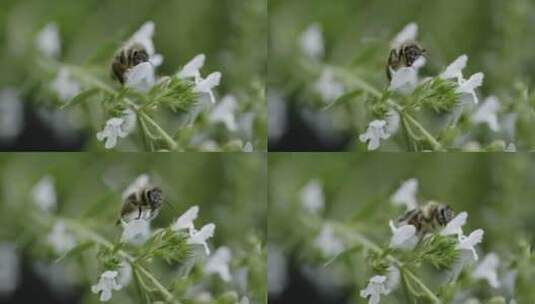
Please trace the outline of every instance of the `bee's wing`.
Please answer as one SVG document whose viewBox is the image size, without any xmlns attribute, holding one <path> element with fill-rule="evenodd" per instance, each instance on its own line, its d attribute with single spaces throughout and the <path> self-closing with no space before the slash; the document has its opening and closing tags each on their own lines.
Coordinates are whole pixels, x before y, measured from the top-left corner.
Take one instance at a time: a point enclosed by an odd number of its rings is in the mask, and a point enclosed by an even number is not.
<svg viewBox="0 0 535 304">
<path fill-rule="evenodd" d="M 143 174 L 139 176 L 126 188 L 127 189 L 123 192 L 122 197 L 123 201 L 126 201 L 127 199 L 131 194 L 136 192 L 148 186 L 149 186 L 149 181 L 150 179 L 148 174 Z"/>
<path fill-rule="evenodd" d="M 401 45 L 407 42 L 416 40 L 418 32 L 418 26 L 417 24 L 413 22 L 404 27 L 391 42 L 391 47 L 395 49 L 399 48 Z"/>
</svg>

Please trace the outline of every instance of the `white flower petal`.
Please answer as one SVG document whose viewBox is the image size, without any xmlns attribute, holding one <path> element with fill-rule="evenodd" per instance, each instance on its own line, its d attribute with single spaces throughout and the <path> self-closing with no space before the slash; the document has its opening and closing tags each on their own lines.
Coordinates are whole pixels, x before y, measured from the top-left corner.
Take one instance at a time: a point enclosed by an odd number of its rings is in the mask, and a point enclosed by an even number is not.
<svg viewBox="0 0 535 304">
<path fill-rule="evenodd" d="M 232 132 L 237 131 L 238 127 L 235 117 L 235 113 L 238 109 L 238 104 L 237 100 L 234 96 L 230 95 L 226 95 L 217 105 L 208 116 L 209 121 L 213 123 L 219 123 L 219 122 L 223 123 L 228 130 Z"/>
<path fill-rule="evenodd" d="M 118 137 L 122 138 L 126 137 L 129 133 L 133 131 L 135 127 L 136 115 L 134 111 L 128 109 L 123 112 L 121 117 L 114 117 L 109 119 L 106 123 L 104 129 L 96 134 L 96 138 L 100 141 L 106 140 L 105 145 L 105 149 L 110 149 L 116 146 L 117 140 Z"/>
<path fill-rule="evenodd" d="M 331 102 L 335 100 L 344 94 L 345 90 L 343 84 L 336 80 L 334 72 L 330 68 L 325 68 L 322 73 L 320 77 L 316 82 L 314 86 L 315 91 L 321 96 L 323 102 L 327 103 Z"/>
<path fill-rule="evenodd" d="M 43 176 L 31 190 L 31 196 L 35 204 L 43 211 L 47 213 L 55 211 L 57 204 L 57 198 L 54 184 L 54 180 L 52 176 Z"/>
<path fill-rule="evenodd" d="M 140 92 L 147 92 L 154 86 L 156 82 L 154 69 L 153 65 L 149 62 L 143 62 L 126 71 L 125 76 L 125 86 L 136 90 Z"/>
<path fill-rule="evenodd" d="M 48 23 L 37 35 L 36 40 L 36 44 L 37 48 L 43 55 L 54 58 L 58 58 L 60 54 L 61 48 L 61 43 L 58 26 L 54 23 Z"/>
<path fill-rule="evenodd" d="M 190 232 L 194 230 L 194 226 L 193 222 L 197 219 L 199 210 L 199 206 L 194 206 L 190 208 L 189 208 L 185 213 L 181 215 L 171 227 L 172 230 L 177 231 L 184 230 L 188 229 Z"/>
<path fill-rule="evenodd" d="M 215 224 L 211 223 L 204 226 L 198 231 L 193 232 L 189 239 L 187 240 L 187 244 L 195 244 L 202 245 L 205 249 L 206 254 L 209 255 L 210 251 L 208 246 L 206 242 L 209 238 L 213 237 L 215 229 Z"/>
<path fill-rule="evenodd" d="M 312 24 L 303 32 L 299 38 L 299 41 L 302 52 L 311 59 L 318 60 L 324 55 L 324 44 L 322 32 L 321 28 L 319 24 Z"/>
<path fill-rule="evenodd" d="M 67 231 L 67 228 L 64 222 L 60 220 L 55 223 L 53 227 L 51 232 L 47 235 L 47 240 L 53 248 L 55 253 L 58 255 L 64 254 L 76 246 L 76 239 L 73 234 Z"/>
<path fill-rule="evenodd" d="M 490 96 L 485 100 L 471 117 L 472 121 L 477 124 L 480 123 L 486 123 L 492 131 L 496 132 L 499 131 L 500 127 L 498 123 L 498 119 L 497 114 L 500 109 L 500 104 L 498 99 L 494 96 Z"/>
<path fill-rule="evenodd" d="M 380 304 L 380 298 L 381 294 L 387 295 L 389 292 L 385 286 L 385 283 L 387 279 L 385 276 L 373 276 L 369 281 L 368 286 L 364 289 L 360 291 L 360 296 L 363 298 L 367 298 L 369 304 Z"/>
<path fill-rule="evenodd" d="M 214 253 L 207 261 L 205 265 L 204 271 L 208 274 L 218 274 L 222 280 L 226 282 L 230 282 L 231 278 L 229 264 L 231 260 L 232 256 L 231 252 L 229 248 L 224 246 L 217 249 Z"/>
<path fill-rule="evenodd" d="M 143 217 L 139 219 L 133 219 L 127 222 L 121 222 L 123 228 L 123 232 L 121 237 L 121 241 L 130 243 L 134 245 L 142 245 L 150 236 L 150 222 Z"/>
<path fill-rule="evenodd" d="M 80 86 L 78 82 L 72 79 L 71 75 L 68 69 L 64 68 L 61 68 L 58 73 L 56 77 L 53 81 L 51 85 L 53 91 L 57 93 L 59 98 L 63 101 L 68 101 L 80 93 Z"/>
<path fill-rule="evenodd" d="M 457 58 L 454 62 L 449 65 L 444 72 L 439 75 L 443 79 L 455 79 L 462 78 L 462 70 L 466 67 L 468 59 L 468 55 L 461 55 L 461 56 Z"/>
<path fill-rule="evenodd" d="M 485 257 L 481 262 L 475 269 L 472 274 L 473 279 L 486 279 L 490 286 L 494 288 L 499 288 L 500 284 L 497 273 L 497 269 L 499 265 L 499 261 L 498 256 L 494 253 L 488 253 Z"/>
<path fill-rule="evenodd" d="M 143 45 L 149 56 L 154 55 L 155 51 L 154 45 L 152 39 L 155 29 L 155 25 L 153 21 L 148 21 L 141 26 L 132 36 L 128 41 L 127 44 L 138 43 Z"/>
<path fill-rule="evenodd" d="M 322 185 L 319 180 L 311 180 L 302 188 L 299 195 L 301 203 L 304 209 L 313 214 L 318 214 L 324 208 L 325 202 Z"/>
<path fill-rule="evenodd" d="M 398 206 L 403 205 L 409 210 L 416 209 L 418 206 L 416 195 L 418 190 L 418 179 L 412 178 L 403 183 L 400 187 L 392 196 L 390 200 L 393 204 Z"/>
<path fill-rule="evenodd" d="M 335 234 L 333 227 L 327 224 L 324 224 L 318 236 L 314 239 L 314 246 L 321 250 L 321 251 L 325 257 L 332 257 L 337 255 L 343 251 L 345 247 L 344 244 Z"/>
<path fill-rule="evenodd" d="M 188 78 L 195 78 L 200 77 L 200 73 L 199 71 L 204 65 L 206 57 L 204 54 L 199 54 L 190 61 L 179 71 L 177 75 L 178 77 L 183 79 Z"/>
<path fill-rule="evenodd" d="M 464 235 L 459 236 L 459 242 L 456 247 L 457 249 L 462 250 L 466 250 L 471 251 L 475 260 L 478 260 L 478 256 L 476 251 L 474 247 L 478 244 L 481 243 L 484 233 L 483 229 L 478 229 L 474 231 L 468 236 L 464 236 Z"/>
<path fill-rule="evenodd" d="M 397 35 L 392 41 L 391 43 L 391 47 L 392 49 L 396 49 L 398 48 L 404 43 L 416 40 L 418 33 L 418 25 L 414 22 L 412 22 L 405 26 Z"/>
<path fill-rule="evenodd" d="M 443 230 L 439 233 L 444 236 L 453 235 L 457 235 L 459 236 L 463 234 L 462 228 L 466 223 L 468 215 L 467 212 L 461 212 L 455 217 L 447 223 L 447 225 L 442 229 Z"/>
<path fill-rule="evenodd" d="M 396 249 L 412 249 L 416 246 L 418 239 L 416 235 L 416 227 L 412 225 L 404 225 L 400 227 L 395 226 L 392 221 L 389 221 L 389 225 L 393 234 L 392 239 L 391 237 L 390 247 Z"/>
<path fill-rule="evenodd" d="M 92 293 L 100 294 L 100 301 L 105 302 L 110 300 L 112 296 L 112 290 L 119 290 L 123 287 L 117 283 L 117 279 L 118 273 L 117 271 L 106 271 L 102 273 L 97 284 L 93 285 L 91 288 Z"/>
<path fill-rule="evenodd" d="M 418 84 L 418 69 L 411 67 L 403 67 L 396 70 L 392 72 L 392 79 L 390 83 L 389 90 L 401 93 L 406 95 L 412 93 Z"/>
</svg>

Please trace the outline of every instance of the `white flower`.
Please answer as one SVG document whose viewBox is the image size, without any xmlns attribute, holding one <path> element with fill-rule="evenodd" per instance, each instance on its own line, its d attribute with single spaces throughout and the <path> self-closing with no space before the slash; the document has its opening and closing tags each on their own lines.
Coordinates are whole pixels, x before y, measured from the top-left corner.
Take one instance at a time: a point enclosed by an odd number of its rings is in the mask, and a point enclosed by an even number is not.
<svg viewBox="0 0 535 304">
<path fill-rule="evenodd" d="M 212 89 L 220 84 L 221 77 L 221 73 L 219 72 L 214 72 L 209 75 L 204 79 L 200 79 L 196 82 L 196 86 L 194 87 L 193 91 L 199 93 L 203 93 L 208 94 L 212 103 L 215 103 L 215 97 L 212 91 Z"/>
<path fill-rule="evenodd" d="M 409 210 L 416 209 L 418 206 L 417 198 L 416 196 L 418 189 L 418 179 L 412 178 L 403 183 L 399 188 L 392 196 L 390 200 L 393 204 L 398 206 L 403 205 Z"/>
<path fill-rule="evenodd" d="M 190 61 L 177 73 L 177 77 L 181 78 L 182 79 L 193 78 L 198 79 L 201 75 L 199 70 L 204 66 L 205 60 L 206 58 L 204 54 L 199 54 Z"/>
<path fill-rule="evenodd" d="M 515 144 L 513 143 L 509 143 L 505 149 L 505 152 L 517 152 L 517 149 Z"/>
<path fill-rule="evenodd" d="M 187 244 L 191 244 L 194 245 L 194 244 L 203 246 L 207 255 L 209 255 L 210 251 L 208 246 L 206 242 L 209 238 L 213 237 L 215 229 L 215 224 L 211 223 L 209 223 L 201 228 L 199 231 L 194 231 L 191 235 L 189 239 L 187 240 Z"/>
<path fill-rule="evenodd" d="M 392 221 L 389 221 L 389 225 L 393 235 L 391 239 L 390 246 L 391 248 L 398 249 L 408 250 L 412 249 L 416 246 L 418 242 L 418 238 L 416 234 L 416 227 L 412 225 L 404 225 L 397 228 Z"/>
<path fill-rule="evenodd" d="M 133 110 L 128 109 L 123 112 L 123 116 L 110 118 L 106 123 L 106 125 L 104 129 L 96 134 L 97 139 L 100 141 L 106 140 L 105 144 L 105 148 L 108 149 L 114 148 L 116 146 L 118 137 L 123 138 L 133 131 L 135 127 L 136 115 Z"/>
<path fill-rule="evenodd" d="M 400 47 L 404 43 L 416 40 L 418 32 L 418 26 L 416 23 L 412 22 L 405 26 L 396 36 L 391 42 L 391 47 L 392 49 L 396 49 Z"/>
<path fill-rule="evenodd" d="M 150 236 L 150 222 L 143 217 L 139 219 L 133 219 L 127 222 L 121 222 L 123 228 L 123 232 L 121 237 L 121 241 L 130 243 L 136 245 L 140 245 L 144 243 Z"/>
<path fill-rule="evenodd" d="M 393 135 L 398 131 L 400 124 L 400 116 L 399 112 L 393 109 L 390 109 L 386 114 L 385 118 L 386 122 L 386 133 Z"/>
<path fill-rule="evenodd" d="M 467 55 L 461 55 L 461 56 L 457 58 L 454 62 L 449 65 L 444 72 L 440 74 L 440 77 L 445 80 L 450 79 L 462 79 L 463 77 L 462 70 L 466 67 L 468 59 Z"/>
<path fill-rule="evenodd" d="M 240 301 L 239 304 L 249 304 L 250 302 L 248 298 L 249 297 L 243 296 Z"/>
<path fill-rule="evenodd" d="M 55 58 L 59 57 L 61 49 L 61 43 L 60 39 L 58 26 L 54 23 L 48 23 L 37 35 L 36 40 L 36 44 L 37 48 L 42 54 L 46 56 Z"/>
<path fill-rule="evenodd" d="M 73 234 L 68 232 L 65 223 L 59 219 L 54 225 L 51 232 L 48 234 L 47 239 L 53 248 L 55 253 L 58 255 L 64 254 L 76 246 L 76 239 Z"/>
<path fill-rule="evenodd" d="M 126 71 L 125 74 L 125 86 L 133 89 L 139 92 L 147 93 L 154 85 L 156 83 L 154 67 L 150 62 L 143 62 Z"/>
<path fill-rule="evenodd" d="M 364 143 L 368 143 L 368 150 L 372 151 L 378 149 L 380 146 L 380 139 L 387 139 L 391 136 L 386 132 L 386 121 L 382 120 L 375 120 L 370 123 L 366 132 L 360 135 L 359 140 Z"/>
<path fill-rule="evenodd" d="M 467 80 L 462 79 L 459 83 L 459 85 L 456 90 L 456 93 L 461 93 L 459 94 L 465 95 L 472 98 L 472 101 L 476 104 L 478 104 L 479 100 L 475 91 L 476 89 L 482 85 L 484 77 L 483 73 L 480 72 L 473 75 Z"/>
<path fill-rule="evenodd" d="M 208 117 L 209 121 L 213 123 L 217 123 L 220 122 L 224 124 L 226 128 L 230 131 L 236 131 L 238 128 L 235 117 L 235 113 L 238 108 L 238 104 L 237 100 L 234 96 L 230 95 L 226 95 L 217 105 L 211 112 Z"/>
<path fill-rule="evenodd" d="M 457 249 L 471 251 L 475 260 L 478 260 L 478 256 L 474 247 L 475 245 L 479 244 L 482 240 L 484 233 L 483 229 L 478 229 L 469 234 L 468 236 L 460 235 L 458 239 L 459 243 L 456 246 Z"/>
<path fill-rule="evenodd" d="M 449 221 L 445 227 L 441 230 L 440 234 L 444 236 L 453 235 L 462 236 L 460 235 L 463 235 L 462 225 L 463 227 L 466 223 L 468 215 L 467 212 L 461 212 L 451 220 Z"/>
<path fill-rule="evenodd" d="M 105 302 L 110 300 L 112 296 L 112 290 L 119 290 L 123 287 L 117 281 L 118 271 L 105 271 L 100 277 L 98 283 L 92 286 L 91 291 L 96 294 L 100 294 L 100 301 Z"/>
<path fill-rule="evenodd" d="M 367 298 L 369 304 L 376 304 L 380 303 L 381 294 L 387 295 L 390 291 L 386 287 L 385 285 L 387 278 L 386 276 L 373 276 L 369 281 L 368 286 L 364 289 L 360 291 L 360 296 L 363 298 Z"/>
<path fill-rule="evenodd" d="M 156 67 L 162 64 L 163 60 L 163 56 L 160 54 L 156 54 L 154 44 L 152 39 L 154 34 L 155 29 L 155 25 L 153 21 L 148 21 L 141 26 L 139 30 L 135 32 L 132 36 L 125 44 L 130 45 L 136 43 L 140 44 L 144 47 L 147 52 L 149 56 L 149 62 L 151 65 Z"/>
<path fill-rule="evenodd" d="M 317 214 L 324 208 L 325 202 L 322 186 L 319 180 L 311 180 L 301 190 L 299 195 L 301 203 L 304 209 L 313 214 Z"/>
<path fill-rule="evenodd" d="M 500 283 L 498 280 L 497 269 L 499 265 L 499 261 L 498 256 L 494 253 L 488 253 L 485 257 L 481 262 L 475 269 L 472 274 L 473 279 L 484 279 L 488 282 L 491 287 L 496 288 L 500 288 Z"/>
<path fill-rule="evenodd" d="M 54 181 L 53 177 L 49 176 L 43 176 L 31 190 L 31 196 L 35 204 L 43 211 L 47 213 L 55 211 L 57 203 L 57 199 L 55 190 L 54 185 Z"/>
<path fill-rule="evenodd" d="M 185 213 L 181 215 L 171 227 L 172 230 L 177 231 L 184 230 L 188 230 L 190 234 L 195 230 L 193 222 L 197 219 L 199 210 L 199 206 L 194 206 L 190 208 L 185 212 Z"/>
<path fill-rule="evenodd" d="M 70 100 L 74 97 L 80 93 L 80 85 L 77 81 L 73 80 L 69 71 L 67 68 L 61 68 L 58 73 L 56 77 L 53 81 L 51 85 L 52 90 L 57 93 L 60 99 L 65 102 Z"/>
<path fill-rule="evenodd" d="M 319 24 L 312 24 L 302 33 L 299 39 L 300 46 L 303 53 L 311 59 L 318 60 L 324 55 L 324 43 L 321 28 Z"/>
<path fill-rule="evenodd" d="M 466 55 L 462 55 L 448 66 L 444 72 L 439 76 L 443 79 L 456 79 L 458 86 L 456 89 L 456 93 L 461 94 L 461 98 L 468 96 L 476 104 L 479 102 L 475 89 L 481 86 L 484 78 L 484 74 L 480 72 L 475 74 L 471 76 L 468 80 L 463 77 L 462 71 L 466 66 L 468 58 Z"/>
<path fill-rule="evenodd" d="M 389 86 L 389 90 L 397 92 L 406 95 L 410 94 L 414 91 L 418 84 L 418 72 L 420 68 L 424 66 L 426 62 L 425 58 L 421 56 L 414 62 L 412 66 L 408 67 L 403 67 L 396 70 L 391 70 L 392 79 Z"/>
<path fill-rule="evenodd" d="M 214 253 L 207 261 L 205 265 L 204 271 L 208 274 L 218 274 L 223 281 L 228 282 L 231 280 L 231 276 L 229 266 L 232 257 L 231 252 L 229 248 L 223 246 L 217 249 Z"/>
<path fill-rule="evenodd" d="M 19 258 L 15 246 L 10 243 L 4 243 L 6 242 L 0 244 L 0 296 L 9 296 L 16 289 L 19 282 L 20 273 L 19 270 Z"/>
<path fill-rule="evenodd" d="M 249 153 L 254 152 L 254 148 L 251 142 L 247 142 L 243 145 L 242 149 L 242 153 L 243 152 Z"/>
<path fill-rule="evenodd" d="M 117 269 L 118 273 L 117 279 L 117 283 L 123 287 L 128 285 L 130 282 L 132 278 L 132 268 L 129 262 L 123 261 L 119 264 L 119 268 Z"/>
<path fill-rule="evenodd" d="M 322 99 L 325 103 L 330 102 L 335 100 L 344 94 L 345 90 L 343 84 L 342 84 L 336 80 L 335 75 L 331 69 L 325 68 L 322 73 L 319 79 L 315 82 L 314 87 L 316 92 L 320 95 Z"/>
<path fill-rule="evenodd" d="M 286 287 L 288 280 L 288 271 L 287 266 L 288 264 L 287 259 L 281 249 L 272 245 L 268 245 L 267 252 L 267 281 L 268 291 L 269 295 L 278 295 L 283 292 Z"/>
<path fill-rule="evenodd" d="M 13 88 L 7 87 L 0 91 L 0 139 L 10 141 L 16 138 L 21 132 L 23 128 L 24 116 L 23 104 L 20 100 L 19 96 L 19 92 Z"/>
<path fill-rule="evenodd" d="M 387 275 L 386 273 L 387 279 L 385 283 L 385 286 L 389 292 L 390 292 L 395 289 L 399 285 L 400 279 L 400 272 L 398 268 L 396 266 L 390 265 L 387 269 Z"/>
<path fill-rule="evenodd" d="M 268 132 L 269 140 L 274 142 L 278 141 L 285 132 L 288 124 L 287 109 L 286 103 L 281 94 L 272 89 L 268 89 L 267 96 L 268 103 L 267 107 L 268 115 Z"/>
<path fill-rule="evenodd" d="M 342 241 L 335 235 L 333 227 L 327 224 L 324 224 L 319 234 L 314 241 L 314 245 L 319 249 L 320 249 L 325 257 L 329 257 L 336 256 L 344 250 L 344 245 Z"/>
<path fill-rule="evenodd" d="M 471 117 L 473 122 L 477 124 L 480 123 L 487 123 L 490 129 L 495 132 L 499 131 L 500 127 L 498 121 L 497 113 L 500 109 L 500 101 L 494 96 L 492 96 L 487 98 L 484 102 L 476 111 Z"/>
</svg>

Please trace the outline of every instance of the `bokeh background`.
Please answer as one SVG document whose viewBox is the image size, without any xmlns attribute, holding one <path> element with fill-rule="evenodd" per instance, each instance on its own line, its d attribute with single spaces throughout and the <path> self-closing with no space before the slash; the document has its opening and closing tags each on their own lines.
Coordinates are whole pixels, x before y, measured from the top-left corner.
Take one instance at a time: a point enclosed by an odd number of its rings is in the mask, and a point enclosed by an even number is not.
<svg viewBox="0 0 535 304">
<path fill-rule="evenodd" d="M 470 58 L 464 75 L 482 72 L 486 75 L 480 92 L 482 96 L 497 95 L 502 103 L 502 112 L 517 111 L 516 134 L 498 134 L 503 138 L 522 138 L 520 145 L 532 146 L 533 107 L 535 98 L 532 93 L 524 108 L 514 102 L 535 85 L 535 57 L 531 51 L 535 46 L 535 38 L 531 33 L 535 25 L 535 3 L 531 0 L 475 0 L 471 1 L 455 0 L 439 0 L 435 1 L 417 0 L 392 1 L 388 0 L 338 0 L 335 5 L 325 1 L 271 0 L 269 10 L 269 36 L 268 93 L 270 118 L 269 149 L 275 151 L 300 151 L 363 150 L 357 138 L 371 120 L 365 116 L 364 100 L 357 100 L 325 110 L 325 105 L 312 87 L 319 77 L 319 72 L 307 68 L 312 64 L 305 59 L 299 43 L 301 35 L 310 25 L 316 24 L 323 33 L 325 53 L 320 62 L 348 69 L 380 90 L 386 87 L 385 66 L 391 40 L 407 23 L 416 22 L 419 26 L 419 40 L 428 51 L 428 63 L 420 74 L 434 76 L 460 55 L 467 54 Z M 475 137 L 480 140 L 498 137 L 497 134 L 490 134 L 481 127 L 475 130 Z"/>
<path fill-rule="evenodd" d="M 496 296 L 515 297 L 518 303 L 530 303 L 535 297 L 535 291 L 530 287 L 535 276 L 535 258 L 524 257 L 524 250 L 535 243 L 534 223 L 535 207 L 533 200 L 535 196 L 535 157 L 530 154 L 480 154 L 461 153 L 433 154 L 389 153 L 369 154 L 347 153 L 278 153 L 269 156 L 268 265 L 269 304 L 298 303 L 368 303 L 359 296 L 359 290 L 365 287 L 373 273 L 365 253 L 354 244 L 346 243 L 346 249 L 353 248 L 329 264 L 330 257 L 323 255 L 315 240 L 324 222 L 338 223 L 351 231 L 359 232 L 380 246 L 388 246 L 392 235 L 387 222 L 399 217 L 404 211 L 390 202 L 390 197 L 406 179 L 415 178 L 419 180 L 418 199 L 420 204 L 433 200 L 447 204 L 457 212 L 467 211 L 468 220 L 464 230 L 468 232 L 481 227 L 484 231 L 484 240 L 477 248 L 481 259 L 488 252 L 496 252 L 500 258 L 499 279 L 503 280 L 510 270 L 516 271 L 516 280 L 513 288 L 493 289 L 484 281 L 472 281 L 464 274 L 458 282 L 456 295 L 462 304 L 470 296 L 483 300 Z M 314 214 L 306 210 L 302 197 L 303 189 L 312 181 L 322 188 L 314 194 L 325 205 Z M 424 267 L 417 272 L 434 291 L 438 290 L 443 273 L 431 268 Z M 381 303 L 407 303 L 399 290 L 381 299 Z"/>
<path fill-rule="evenodd" d="M 200 209 L 197 225 L 213 222 L 216 226 L 215 235 L 208 243 L 213 250 L 221 246 L 228 246 L 232 252 L 233 261 L 230 267 L 233 274 L 244 272 L 243 280 L 225 284 L 216 277 L 203 279 L 201 273 L 194 271 L 182 284 L 191 287 L 193 294 L 207 291 L 215 298 L 228 291 L 235 290 L 240 296 L 247 295 L 252 303 L 266 303 L 265 251 L 267 194 L 265 186 L 267 177 L 265 156 L 258 154 L 213 154 L 187 153 L 175 154 L 55 153 L 4 154 L 0 155 L 0 244 L 14 246 L 18 257 L 18 268 L 14 261 L 16 272 L 8 272 L 4 254 L 0 263 L 5 271 L 0 277 L 0 303 L 99 303 L 98 298 L 90 289 L 102 271 L 102 266 L 97 263 L 95 248 L 54 263 L 58 256 L 53 253 L 47 238 L 50 228 L 35 219 L 35 213 L 40 213 L 31 196 L 34 185 L 44 176 L 50 176 L 53 180 L 57 197 L 57 210 L 55 216 L 76 220 L 110 240 L 117 240 L 122 234 L 122 227 L 114 225 L 121 207 L 121 193 L 139 174 L 148 173 L 153 183 L 159 185 L 176 209 L 164 205 L 159 216 L 151 223 L 152 229 L 166 227 L 191 206 L 198 205 Z M 167 286 L 171 286 L 172 280 L 179 278 L 179 266 L 156 259 L 148 267 Z M 112 303 L 140 303 L 132 281 L 127 288 L 113 293 Z M 189 280 L 197 281 L 198 286 L 193 288 Z"/>
<path fill-rule="evenodd" d="M 182 0 L 164 0 L 160 1 L 144 0 L 135 1 L 121 0 L 116 1 L 86 0 L 75 1 L 61 0 L 42 1 L 36 0 L 6 0 L 0 2 L 0 67 L 4 72 L 0 77 L 0 90 L 7 87 L 14 88 L 20 92 L 20 98 L 23 103 L 23 117 L 15 136 L 0 138 L 0 150 L 96 150 L 99 145 L 94 138 L 91 121 L 86 121 L 78 111 L 64 110 L 58 114 L 53 104 L 53 97 L 43 93 L 46 82 L 42 72 L 36 64 L 35 52 L 35 36 L 47 23 L 56 22 L 62 42 L 61 61 L 69 64 L 80 65 L 91 62 L 91 66 L 107 75 L 109 64 L 117 48 L 145 22 L 151 20 L 155 22 L 154 43 L 157 51 L 164 56 L 164 64 L 158 68 L 158 75 L 169 75 L 176 72 L 197 54 L 204 53 L 207 58 L 203 71 L 222 71 L 222 83 L 216 90 L 220 98 L 227 94 L 235 95 L 242 106 L 241 112 L 250 112 L 256 114 L 250 139 L 257 150 L 266 150 L 266 124 L 264 91 L 265 63 L 267 52 L 267 5 L 265 0 L 240 1 L 236 0 L 215 1 L 211 0 L 192 1 Z M 111 79 L 105 79 L 108 83 L 117 86 Z M 41 112 L 52 112 L 48 116 Z"/>
</svg>

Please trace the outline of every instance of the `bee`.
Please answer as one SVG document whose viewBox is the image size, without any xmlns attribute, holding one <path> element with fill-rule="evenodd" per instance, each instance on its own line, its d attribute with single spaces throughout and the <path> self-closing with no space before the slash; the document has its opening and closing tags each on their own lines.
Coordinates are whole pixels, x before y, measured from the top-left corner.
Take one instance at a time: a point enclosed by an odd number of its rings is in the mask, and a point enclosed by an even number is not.
<svg viewBox="0 0 535 304">
<path fill-rule="evenodd" d="M 455 216 L 455 212 L 448 206 L 434 202 L 430 202 L 420 208 L 409 210 L 397 220 L 398 226 L 409 225 L 413 225 L 416 229 L 418 235 L 422 236 L 428 233 L 431 233 L 437 229 L 446 226 Z"/>
<path fill-rule="evenodd" d="M 388 58 L 386 69 L 387 78 L 390 82 L 392 79 L 392 72 L 398 70 L 399 68 L 412 66 L 417 59 L 421 56 L 423 56 L 426 54 L 426 50 L 421 47 L 418 43 L 414 42 L 406 42 L 401 45 L 398 49 L 392 49 Z"/>
<path fill-rule="evenodd" d="M 140 64 L 149 61 L 149 55 L 145 48 L 142 44 L 138 43 L 132 43 L 124 46 L 116 53 L 112 62 L 111 67 L 112 78 L 117 79 L 123 85 L 125 80 L 124 75 L 127 70 Z"/>
<path fill-rule="evenodd" d="M 147 186 L 142 187 L 131 193 L 124 199 L 120 214 L 120 218 L 118 219 L 117 223 L 118 225 L 121 221 L 128 222 L 134 219 L 139 219 L 152 220 L 158 215 L 164 201 L 163 192 L 159 187 Z"/>
</svg>

